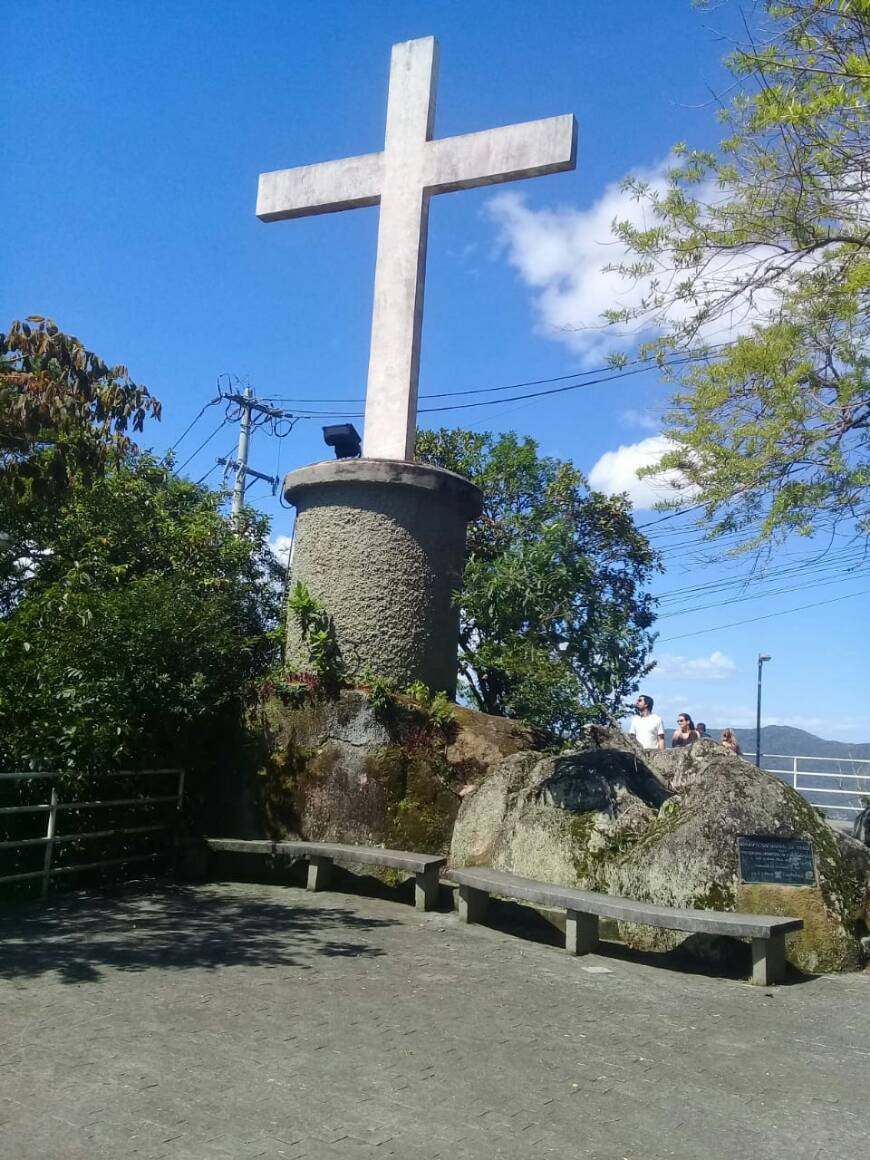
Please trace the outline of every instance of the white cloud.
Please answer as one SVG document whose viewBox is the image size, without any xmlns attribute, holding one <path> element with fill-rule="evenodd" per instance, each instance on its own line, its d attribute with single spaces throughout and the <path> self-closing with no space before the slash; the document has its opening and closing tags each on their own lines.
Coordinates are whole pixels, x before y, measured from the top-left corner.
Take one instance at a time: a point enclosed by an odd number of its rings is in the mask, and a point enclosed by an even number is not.
<svg viewBox="0 0 870 1160">
<path fill-rule="evenodd" d="M 610 495 L 627 492 L 634 510 L 649 510 L 661 501 L 679 496 L 686 499 L 694 493 L 677 470 L 669 470 L 654 476 L 638 478 L 637 471 L 658 461 L 673 446 L 663 435 L 656 435 L 631 445 L 622 445 L 615 451 L 607 452 L 599 458 L 588 474 L 588 480 L 591 487 Z"/>
<path fill-rule="evenodd" d="M 657 412 L 643 411 L 630 408 L 621 412 L 620 417 L 621 421 L 627 426 L 650 431 L 660 431 L 662 424 L 662 416 Z"/>
<path fill-rule="evenodd" d="M 608 326 L 601 317 L 606 309 L 638 309 L 649 287 L 647 278 L 631 281 L 603 267 L 632 259 L 624 246 L 613 237 L 612 223 L 624 220 L 641 229 L 654 224 L 645 203 L 612 183 L 592 206 L 583 210 L 567 207 L 532 210 L 521 193 L 501 192 L 488 201 L 486 211 L 499 228 L 499 241 L 525 284 L 532 289 L 538 331 L 567 344 L 588 367 L 615 350 L 630 351 L 640 341 L 654 336 L 662 326 L 663 318 L 648 316 L 627 326 Z M 774 248 L 757 246 L 745 251 L 713 256 L 698 283 L 699 303 L 682 302 L 668 306 L 668 318 L 674 322 L 691 316 L 704 301 L 721 296 L 723 289 L 781 256 Z M 711 322 L 701 335 L 706 341 L 722 342 L 745 332 L 774 305 L 774 297 L 768 291 L 751 297 L 736 296 L 726 315 Z M 672 159 L 634 174 L 654 192 L 663 195 L 667 188 L 666 170 L 674 163 Z M 665 257 L 656 271 L 660 291 L 684 278 Z M 704 184 L 693 190 L 699 201 L 709 203 L 721 196 L 714 184 Z"/>
<path fill-rule="evenodd" d="M 293 542 L 292 536 L 280 535 L 271 541 L 269 545 L 273 553 L 284 567 L 288 565 Z"/>
<path fill-rule="evenodd" d="M 737 666 L 731 658 L 717 650 L 708 656 L 690 657 L 672 654 L 663 654 L 657 660 L 656 668 L 653 670 L 654 678 L 668 680 L 701 680 L 705 681 L 726 679 L 737 671 Z"/>
</svg>

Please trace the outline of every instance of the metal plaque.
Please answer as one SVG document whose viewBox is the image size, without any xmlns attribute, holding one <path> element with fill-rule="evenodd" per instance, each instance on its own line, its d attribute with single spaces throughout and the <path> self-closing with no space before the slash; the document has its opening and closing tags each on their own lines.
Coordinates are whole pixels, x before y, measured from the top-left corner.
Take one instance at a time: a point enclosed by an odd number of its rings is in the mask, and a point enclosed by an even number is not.
<svg viewBox="0 0 870 1160">
<path fill-rule="evenodd" d="M 766 836 L 738 837 L 738 847 L 741 881 L 748 883 L 770 883 L 783 885 L 812 886 L 816 884 L 814 847 L 811 842 L 803 839 L 783 839 Z"/>
</svg>

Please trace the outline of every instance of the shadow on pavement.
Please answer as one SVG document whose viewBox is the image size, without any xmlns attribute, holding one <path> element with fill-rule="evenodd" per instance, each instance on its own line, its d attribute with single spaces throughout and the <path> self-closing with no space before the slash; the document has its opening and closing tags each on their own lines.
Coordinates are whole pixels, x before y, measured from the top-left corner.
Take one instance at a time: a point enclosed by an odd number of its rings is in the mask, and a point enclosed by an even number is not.
<svg viewBox="0 0 870 1160">
<path fill-rule="evenodd" d="M 54 971 L 62 983 L 99 982 L 105 969 L 125 970 L 215 968 L 251 964 L 310 968 L 310 956 L 345 957 L 375 957 L 385 953 L 357 937 L 377 928 L 395 925 L 391 920 L 364 918 L 343 907 L 294 906 L 289 892 L 286 902 L 254 897 L 246 898 L 193 887 L 159 882 L 132 886 L 113 894 L 69 896 L 50 903 L 18 906 L 0 915 L 0 980 L 22 980 Z"/>
</svg>

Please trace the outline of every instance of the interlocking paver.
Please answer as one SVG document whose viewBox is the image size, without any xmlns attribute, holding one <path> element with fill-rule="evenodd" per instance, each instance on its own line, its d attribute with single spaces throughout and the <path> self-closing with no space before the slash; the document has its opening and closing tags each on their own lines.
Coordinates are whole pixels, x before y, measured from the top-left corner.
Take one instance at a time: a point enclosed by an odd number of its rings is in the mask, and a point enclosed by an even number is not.
<svg viewBox="0 0 870 1160">
<path fill-rule="evenodd" d="M 465 929 L 450 914 L 425 914 L 385 900 L 249 884 L 151 885 L 104 897 L 70 896 L 47 905 L 11 909 L 0 915 L 0 1155 L 29 1160 L 255 1160 L 384 1160 L 591 1157 L 595 1160 L 724 1160 L 751 1155 L 756 1160 L 845 1160 L 866 1155 L 868 1134 L 870 975 L 822 978 L 768 991 L 731 980 L 681 973 L 606 953 L 580 962 L 558 950 L 481 926 Z"/>
</svg>

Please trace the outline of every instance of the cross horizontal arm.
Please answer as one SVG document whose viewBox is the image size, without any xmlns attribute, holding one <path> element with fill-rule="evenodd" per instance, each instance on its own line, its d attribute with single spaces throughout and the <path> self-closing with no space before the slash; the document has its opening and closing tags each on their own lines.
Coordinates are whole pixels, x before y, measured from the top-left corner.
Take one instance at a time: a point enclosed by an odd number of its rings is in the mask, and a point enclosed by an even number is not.
<svg viewBox="0 0 870 1160">
<path fill-rule="evenodd" d="M 370 154 L 260 174 L 256 214 L 261 221 L 273 221 L 321 214 L 377 204 L 380 198 L 383 175 L 383 153 Z"/>
<path fill-rule="evenodd" d="M 469 134 L 427 141 L 424 185 L 429 193 L 449 192 L 573 169 L 576 163 L 576 123 L 573 114 L 560 116 Z"/>
</svg>

